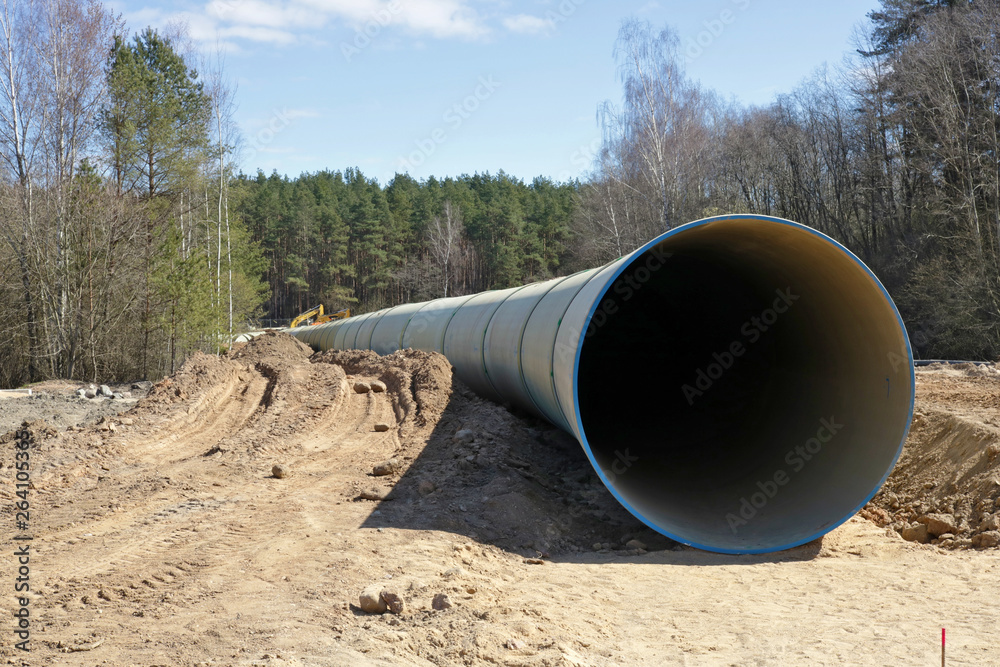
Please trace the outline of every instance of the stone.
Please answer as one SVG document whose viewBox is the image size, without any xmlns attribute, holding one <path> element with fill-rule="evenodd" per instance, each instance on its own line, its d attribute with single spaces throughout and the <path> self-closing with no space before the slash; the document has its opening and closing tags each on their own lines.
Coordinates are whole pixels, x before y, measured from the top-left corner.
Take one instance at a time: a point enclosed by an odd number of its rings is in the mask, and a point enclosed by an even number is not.
<svg viewBox="0 0 1000 667">
<path fill-rule="evenodd" d="M 637 539 L 633 539 L 628 541 L 625 545 L 626 548 L 632 550 L 646 550 L 647 548 L 646 544 L 641 541 Z"/>
<path fill-rule="evenodd" d="M 117 392 L 112 394 L 111 398 L 119 400 L 124 399 L 124 398 L 123 394 Z"/>
<path fill-rule="evenodd" d="M 381 381 L 374 381 L 370 383 L 371 391 L 377 393 L 387 392 L 387 387 L 385 383 Z"/>
<path fill-rule="evenodd" d="M 81 388 L 76 390 L 76 395 L 81 398 L 86 398 L 86 393 L 87 389 Z"/>
<path fill-rule="evenodd" d="M 520 650 L 525 648 L 527 644 L 523 641 L 518 639 L 509 639 L 505 644 L 506 648 L 513 650 Z"/>
<path fill-rule="evenodd" d="M 131 426 L 135 423 L 133 418 L 127 417 L 121 417 L 120 416 L 119 421 L 122 425 Z"/>
<path fill-rule="evenodd" d="M 972 537 L 972 546 L 980 548 L 991 548 L 1000 545 L 1000 531 L 993 530 L 981 533 Z"/>
<path fill-rule="evenodd" d="M 1000 513 L 990 515 L 985 515 L 980 525 L 980 528 L 985 531 L 1000 530 Z"/>
<path fill-rule="evenodd" d="M 390 424 L 383 422 L 379 422 L 373 425 L 376 432 L 386 432 L 390 430 Z"/>
<path fill-rule="evenodd" d="M 385 500 L 388 493 L 388 490 L 381 489 L 376 487 L 370 487 L 362 490 L 359 494 L 359 498 L 367 500 L 380 501 Z"/>
<path fill-rule="evenodd" d="M 97 392 L 95 389 L 89 388 L 85 391 L 85 397 L 89 399 L 95 399 L 97 396 Z"/>
<path fill-rule="evenodd" d="M 386 605 L 389 611 L 394 614 L 401 614 L 405 606 L 402 599 L 393 589 L 383 589 L 380 594 L 381 598 Z"/>
<path fill-rule="evenodd" d="M 458 430 L 453 438 L 453 442 L 460 444 L 470 444 L 475 441 L 475 435 L 473 431 L 466 429 Z"/>
<path fill-rule="evenodd" d="M 926 543 L 930 541 L 930 536 L 926 525 L 921 523 L 902 529 L 901 534 L 902 538 L 907 541 L 922 543 Z"/>
<path fill-rule="evenodd" d="M 282 464 L 276 464 L 272 466 L 272 476 L 278 479 L 283 479 L 287 477 L 290 473 L 288 467 Z"/>
<path fill-rule="evenodd" d="M 375 466 L 374 465 L 372 472 L 373 476 L 384 476 L 392 474 L 399 470 L 400 466 L 400 461 L 395 458 L 391 458 Z"/>
<path fill-rule="evenodd" d="M 443 593 L 437 593 L 432 600 L 432 609 L 440 611 L 449 609 L 453 606 L 447 595 Z"/>
<path fill-rule="evenodd" d="M 372 389 L 369 383 L 361 381 L 356 381 L 353 386 L 354 391 L 359 394 L 363 394 L 367 393 Z"/>
<path fill-rule="evenodd" d="M 435 491 L 436 487 L 434 483 L 429 480 L 422 480 L 419 484 L 417 489 L 419 494 L 423 496 L 429 495 Z"/>
<path fill-rule="evenodd" d="M 937 537 L 947 533 L 956 534 L 960 531 L 954 516 L 950 514 L 934 513 L 917 518 L 918 522 L 927 526 L 927 530 L 932 536 Z"/>
<path fill-rule="evenodd" d="M 113 392 L 108 385 L 102 384 L 99 388 L 99 394 L 102 396 L 109 397 L 113 396 Z"/>
<path fill-rule="evenodd" d="M 381 596 L 382 589 L 380 584 L 372 584 L 364 589 L 359 596 L 359 605 L 362 610 L 368 613 L 381 614 L 388 610 L 388 606 Z"/>
</svg>

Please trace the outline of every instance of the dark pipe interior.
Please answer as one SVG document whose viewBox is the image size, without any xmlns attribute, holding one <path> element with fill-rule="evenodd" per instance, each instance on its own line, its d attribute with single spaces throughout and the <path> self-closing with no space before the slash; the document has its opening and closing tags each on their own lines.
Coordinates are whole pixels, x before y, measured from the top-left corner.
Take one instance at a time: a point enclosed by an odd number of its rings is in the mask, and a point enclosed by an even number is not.
<svg viewBox="0 0 1000 667">
<path fill-rule="evenodd" d="M 721 550 L 769 550 L 799 543 L 846 519 L 874 491 L 893 464 L 908 424 L 912 386 L 908 368 L 893 368 L 893 355 L 905 354 L 905 341 L 890 303 L 860 265 L 828 241 L 799 230 L 720 225 L 668 238 L 659 248 L 673 253 L 665 261 L 649 252 L 634 261 L 606 292 L 582 348 L 578 381 L 579 407 L 586 439 L 609 484 L 625 503 L 660 530 L 684 541 Z"/>
</svg>

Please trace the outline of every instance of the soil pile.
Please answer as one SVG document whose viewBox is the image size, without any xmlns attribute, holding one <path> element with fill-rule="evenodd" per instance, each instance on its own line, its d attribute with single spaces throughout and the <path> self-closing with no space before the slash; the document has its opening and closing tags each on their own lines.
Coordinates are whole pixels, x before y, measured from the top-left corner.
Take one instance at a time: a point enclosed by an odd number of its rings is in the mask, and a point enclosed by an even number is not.
<svg viewBox="0 0 1000 667">
<path fill-rule="evenodd" d="M 917 371 L 918 399 L 909 436 L 899 461 L 883 488 L 868 507 L 864 515 L 882 525 L 889 525 L 912 541 L 929 542 L 948 548 L 991 547 L 1000 545 L 1000 425 L 997 420 L 1000 410 L 1000 373 L 994 367 L 965 364 L 948 367 L 937 364 Z"/>
</svg>

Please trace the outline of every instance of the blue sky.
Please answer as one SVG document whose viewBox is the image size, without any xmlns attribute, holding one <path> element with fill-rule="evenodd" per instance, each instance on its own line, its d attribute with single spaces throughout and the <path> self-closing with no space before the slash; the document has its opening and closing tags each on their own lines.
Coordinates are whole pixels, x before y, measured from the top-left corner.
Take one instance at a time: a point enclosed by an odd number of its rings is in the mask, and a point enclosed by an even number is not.
<svg viewBox="0 0 1000 667">
<path fill-rule="evenodd" d="M 241 169 L 252 174 L 259 168 L 295 176 L 301 172 L 354 167 L 386 184 L 398 170 L 418 178 L 500 170 L 528 181 L 538 175 L 563 180 L 585 175 L 600 137 L 595 110 L 603 100 L 621 101 L 611 49 L 622 19 L 633 16 L 648 20 L 657 28 L 670 24 L 679 37 L 689 76 L 724 96 L 746 104 L 767 104 L 776 94 L 789 91 L 824 63 L 838 64 L 851 48 L 851 33 L 879 3 L 875 0 L 810 3 L 788 0 L 627 1 L 571 0 L 186 0 L 157 2 L 126 1 L 112 6 L 124 16 L 132 32 L 182 19 L 195 43 L 209 53 L 220 46 L 225 53 L 225 72 L 236 84 L 237 120 L 246 140 Z"/>
</svg>

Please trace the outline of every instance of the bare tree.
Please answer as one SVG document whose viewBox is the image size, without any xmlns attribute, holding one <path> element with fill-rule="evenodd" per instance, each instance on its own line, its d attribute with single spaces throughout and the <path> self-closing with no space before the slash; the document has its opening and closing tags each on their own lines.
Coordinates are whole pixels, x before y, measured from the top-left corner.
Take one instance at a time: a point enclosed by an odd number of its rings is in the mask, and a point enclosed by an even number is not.
<svg viewBox="0 0 1000 667">
<path fill-rule="evenodd" d="M 98 116 L 105 91 L 104 67 L 107 52 L 115 32 L 123 26 L 96 0 L 46 0 L 42 8 L 38 50 L 39 74 L 49 83 L 40 91 L 39 100 L 42 113 L 39 125 L 39 145 L 42 157 L 38 168 L 40 184 L 44 191 L 45 211 L 37 226 L 34 236 L 45 320 L 48 331 L 48 354 L 53 374 L 62 375 L 73 367 L 72 351 L 78 347 L 80 333 L 76 326 L 70 296 L 70 287 L 74 279 L 71 273 L 69 240 L 76 222 L 70 214 L 70 200 L 82 156 L 93 147 Z"/>
<path fill-rule="evenodd" d="M 441 273 L 442 289 L 442 297 L 449 297 L 454 262 L 461 251 L 461 241 L 464 227 L 461 210 L 449 200 L 444 203 L 442 216 L 435 216 L 427 229 L 427 245 L 430 255 Z"/>
<path fill-rule="evenodd" d="M 202 70 L 207 72 L 207 92 L 211 100 L 214 140 L 218 168 L 216 286 L 218 301 L 222 303 L 222 279 L 221 275 L 223 238 L 223 227 L 225 231 L 225 240 L 227 275 L 226 295 L 227 339 L 231 344 L 233 333 L 233 279 L 229 200 L 229 182 L 232 177 L 232 160 L 228 158 L 233 154 L 239 144 L 239 130 L 234 120 L 236 87 L 224 77 L 224 57 L 221 46 L 217 45 L 213 61 L 206 63 Z"/>
<path fill-rule="evenodd" d="M 648 22 L 631 19 L 622 24 L 614 50 L 624 91 L 623 105 L 619 107 L 607 102 L 600 107 L 599 119 L 604 131 L 605 147 L 615 154 L 616 169 L 606 174 L 648 198 L 656 213 L 659 231 L 668 231 L 675 223 L 675 218 L 685 216 L 689 210 L 700 211 L 704 194 L 704 152 L 710 144 L 710 131 L 706 119 L 714 101 L 686 78 L 680 63 L 677 37 L 668 27 L 656 33 Z"/>
<path fill-rule="evenodd" d="M 34 209 L 32 171 L 38 136 L 36 125 L 39 110 L 37 102 L 40 81 L 33 75 L 37 70 L 37 8 L 33 1 L 4 0 L 0 9 L 0 105 L 0 149 L 6 181 L 13 183 L 14 196 L 6 198 L 7 205 L 0 220 L 4 240 L 16 257 L 20 271 L 27 341 L 29 379 L 34 380 L 38 374 L 36 360 L 39 338 L 37 309 L 33 296 L 33 282 L 29 248 L 33 226 Z"/>
</svg>

